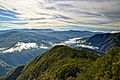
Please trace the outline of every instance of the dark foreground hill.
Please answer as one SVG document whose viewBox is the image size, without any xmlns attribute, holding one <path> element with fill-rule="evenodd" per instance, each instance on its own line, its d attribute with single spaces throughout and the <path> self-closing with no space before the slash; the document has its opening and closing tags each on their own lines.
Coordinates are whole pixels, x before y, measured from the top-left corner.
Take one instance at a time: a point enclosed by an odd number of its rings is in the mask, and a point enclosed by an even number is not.
<svg viewBox="0 0 120 80">
<path fill-rule="evenodd" d="M 27 64 L 20 66 L 16 68 L 15 68 L 8 73 L 0 79 L 5 80 L 120 80 L 120 48 L 116 48 L 112 49 L 106 53 L 106 54 L 102 56 L 98 56 L 97 54 L 87 52 L 87 51 L 78 50 L 70 48 L 66 46 L 55 46 L 50 50 L 41 55 L 37 56 L 37 57 Z"/>
</svg>

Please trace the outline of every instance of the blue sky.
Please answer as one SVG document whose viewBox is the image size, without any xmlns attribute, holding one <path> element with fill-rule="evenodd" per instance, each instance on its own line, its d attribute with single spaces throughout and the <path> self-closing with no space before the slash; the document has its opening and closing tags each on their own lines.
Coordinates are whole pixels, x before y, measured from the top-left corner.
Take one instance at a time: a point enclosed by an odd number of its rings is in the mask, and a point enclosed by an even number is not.
<svg viewBox="0 0 120 80">
<path fill-rule="evenodd" d="M 108 30 L 112 31 L 116 30 L 120 30 L 120 0 L 75 0 L 71 1 L 63 0 L 40 0 L 1 0 L 0 3 L 0 29 L 10 29 L 31 28 L 42 29 L 46 28 L 59 29 L 72 29 L 89 30 Z"/>
</svg>

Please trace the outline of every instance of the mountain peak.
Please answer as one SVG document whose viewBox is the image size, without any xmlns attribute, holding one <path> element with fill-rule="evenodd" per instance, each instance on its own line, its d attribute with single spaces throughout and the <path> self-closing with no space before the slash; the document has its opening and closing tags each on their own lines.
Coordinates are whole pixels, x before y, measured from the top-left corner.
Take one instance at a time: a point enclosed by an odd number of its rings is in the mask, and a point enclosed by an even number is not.
<svg viewBox="0 0 120 80">
<path fill-rule="evenodd" d="M 66 70 L 64 70 L 70 67 L 71 67 L 71 70 L 74 69 L 73 71 L 75 71 L 74 73 L 70 72 L 69 76 L 68 77 L 72 76 L 73 75 L 73 77 L 77 76 L 77 74 L 79 71 L 79 70 L 77 71 L 75 69 L 79 68 L 79 66 L 80 66 L 82 62 L 88 63 L 87 59 L 88 61 L 89 59 L 89 62 L 93 61 L 97 59 L 98 55 L 91 53 L 90 53 L 86 51 L 82 51 L 67 47 L 68 46 L 60 45 L 57 46 L 54 46 L 54 47 L 43 54 L 38 56 L 33 60 L 27 64 L 25 65 L 23 69 L 19 71 L 19 67 L 15 69 L 17 70 L 13 71 L 14 74 L 19 74 L 18 73 L 20 74 L 12 78 L 12 80 L 16 80 L 16 78 L 19 80 L 25 80 L 26 78 L 30 79 L 31 78 L 33 80 L 33 79 L 37 79 L 39 80 L 39 78 L 42 79 L 44 78 L 46 74 L 50 74 L 44 79 L 49 79 L 52 74 L 50 73 L 54 72 L 53 75 L 55 75 L 59 74 L 59 77 L 58 78 L 56 77 L 57 80 L 61 79 L 65 79 L 65 75 L 67 75 L 67 73 L 61 72 L 58 71 L 62 69 L 66 72 Z M 5 77 L 2 78 L 6 78 L 7 75 L 9 75 L 10 80 L 11 78 L 13 76 L 8 73 Z M 77 66 L 78 64 L 80 65 L 78 66 Z M 18 71 L 17 73 L 15 71 L 17 71 Z M 64 68 L 65 66 L 66 68 Z"/>
</svg>

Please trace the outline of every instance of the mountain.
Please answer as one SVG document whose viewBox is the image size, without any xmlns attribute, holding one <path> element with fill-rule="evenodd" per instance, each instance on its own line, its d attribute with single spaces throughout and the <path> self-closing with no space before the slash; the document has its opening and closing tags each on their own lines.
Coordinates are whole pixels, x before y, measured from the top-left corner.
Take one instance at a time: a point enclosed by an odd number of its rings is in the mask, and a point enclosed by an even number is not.
<svg viewBox="0 0 120 80">
<path fill-rule="evenodd" d="M 3 62 L 8 64 L 7 68 L 2 66 L 0 69 L 2 71 L 0 75 L 1 76 L 11 69 L 13 67 L 24 64 L 26 63 L 40 54 L 43 53 L 48 50 L 52 48 L 53 46 L 58 45 L 63 45 L 68 46 L 72 48 L 74 48 L 78 50 L 83 50 L 91 53 L 95 53 L 101 55 L 105 54 L 110 48 L 119 47 L 120 45 L 120 33 L 96 33 L 85 31 L 76 31 L 72 30 L 68 31 L 56 31 L 49 29 L 29 29 L 22 29 L 18 30 L 14 29 L 16 30 L 10 30 L 0 31 L 0 60 Z"/>
<path fill-rule="evenodd" d="M 34 58 L 41 53 L 42 53 L 48 50 L 56 44 L 61 43 L 69 39 L 75 38 L 78 37 L 92 36 L 98 33 L 86 31 L 76 31 L 72 30 L 66 31 L 55 31 L 51 29 L 14 29 L 12 30 L 6 30 L 0 31 L 0 59 L 6 63 L 13 66 L 16 66 L 27 63 L 29 61 Z"/>
<path fill-rule="evenodd" d="M 55 79 L 62 80 L 72 77 L 76 77 L 78 73 L 84 70 L 85 68 L 87 71 L 87 67 L 91 65 L 91 62 L 95 61 L 99 56 L 96 54 L 90 53 L 85 51 L 81 51 L 74 49 L 70 48 L 66 46 L 58 45 L 60 46 L 56 46 L 49 50 L 43 54 L 38 56 L 30 62 L 28 64 L 21 66 L 20 66 L 14 69 L 4 77 L 2 77 L 6 80 L 16 80 L 17 77 L 17 80 L 29 80 L 29 79 L 31 80 L 36 79 L 40 80 L 45 79 L 45 80 L 49 79 L 53 80 Z"/>
<path fill-rule="evenodd" d="M 93 46 L 100 48 L 97 50 L 104 52 L 105 52 L 111 48 L 116 47 L 120 47 L 120 33 L 108 33 L 104 34 L 97 34 L 87 39 L 89 40 L 86 40 L 86 43 L 91 45 L 92 46 Z"/>
<path fill-rule="evenodd" d="M 7 72 L 12 68 L 14 67 L 10 65 L 0 59 L 0 75 L 3 75 Z"/>
<path fill-rule="evenodd" d="M 90 37 L 83 37 L 73 38 L 59 44 L 64 45 L 66 45 L 70 47 L 78 49 L 82 49 L 93 52 L 100 54 L 103 54 L 111 48 L 118 47 L 120 47 L 120 33 L 104 33 L 100 34 L 96 34 Z"/>
<path fill-rule="evenodd" d="M 1 78 L 1 80 L 119 80 L 120 78 L 119 74 L 120 72 L 120 68 L 119 70 L 120 64 L 120 48 L 118 47 L 110 49 L 107 53 L 101 56 L 97 55 L 98 54 L 87 52 L 89 51 L 79 50 L 73 49 L 66 46 L 58 45 L 60 46 L 56 46 L 46 52 L 45 53 L 38 56 L 34 59 L 28 63 L 24 65 L 17 67 L 13 69 L 8 73 Z"/>
<path fill-rule="evenodd" d="M 59 31 L 51 32 L 50 35 L 54 36 L 59 39 L 64 39 L 65 38 L 67 40 L 72 38 L 83 37 L 89 37 L 99 33 L 100 32 L 94 32 L 84 31 L 80 31 L 70 30 L 68 31 Z"/>
</svg>

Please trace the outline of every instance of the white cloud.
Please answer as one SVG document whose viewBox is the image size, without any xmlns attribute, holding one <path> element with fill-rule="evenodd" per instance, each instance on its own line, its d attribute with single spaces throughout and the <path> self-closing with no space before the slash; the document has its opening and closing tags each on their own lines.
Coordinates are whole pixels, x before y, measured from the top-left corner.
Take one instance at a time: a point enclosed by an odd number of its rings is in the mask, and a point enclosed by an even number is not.
<svg viewBox="0 0 120 80">
<path fill-rule="evenodd" d="M 39 48 L 38 47 L 37 43 L 29 43 L 17 42 L 19 43 L 15 44 L 15 46 L 8 49 L 2 52 L 5 52 L 3 53 L 11 52 L 15 52 L 16 51 L 21 52 L 23 50 L 35 48 Z"/>
<path fill-rule="evenodd" d="M 59 45 L 65 45 L 69 46 L 74 45 L 74 47 L 79 47 L 93 49 L 99 49 L 99 47 L 93 46 L 90 45 L 92 44 L 85 44 L 86 40 L 85 40 L 81 37 L 79 38 L 74 38 L 70 39 L 67 41 L 61 43 L 55 44 L 52 46 Z"/>
<path fill-rule="evenodd" d="M 79 40 L 83 38 L 81 37 L 79 38 L 73 38 L 68 40 L 61 43 L 55 44 L 52 46 L 59 45 L 68 45 L 68 46 L 72 44 L 82 43 L 86 42 L 83 40 Z"/>
<path fill-rule="evenodd" d="M 38 48 L 43 49 L 49 49 L 51 47 L 47 47 L 47 46 L 43 44 Z"/>
<path fill-rule="evenodd" d="M 18 20 L 20 20 L 24 22 L 26 22 L 29 24 L 19 25 L 18 24 L 14 25 L 13 26 L 11 22 L 10 24 L 8 20 L 8 26 L 14 27 L 25 28 L 34 28 L 49 27 L 47 26 L 52 27 L 67 26 L 71 25 L 76 26 L 77 24 L 78 28 L 80 26 L 86 27 L 86 26 L 90 28 L 102 28 L 106 27 L 106 29 L 109 28 L 111 28 L 111 23 L 113 23 L 112 29 L 114 29 L 115 23 L 114 25 L 115 20 L 119 20 L 117 21 L 120 22 L 119 17 L 120 19 L 120 14 L 119 16 L 120 10 L 120 4 L 119 6 L 120 1 L 118 0 L 99 0 L 79 0 L 79 2 L 77 1 L 65 1 L 59 0 L 61 1 L 50 0 L 48 0 L 52 2 L 46 2 L 46 0 L 1 0 L 0 3 L 1 6 L 4 6 L 0 9 L 7 9 L 14 12 L 18 13 L 20 14 L 12 14 L 17 16 Z M 7 26 L 6 24 L 2 24 L 2 26 Z M 60 17 L 63 16 L 65 17 Z"/>
<path fill-rule="evenodd" d="M 99 47 L 92 46 L 84 44 L 78 44 L 80 45 L 76 45 L 79 47 L 92 49 L 99 49 Z"/>
</svg>

